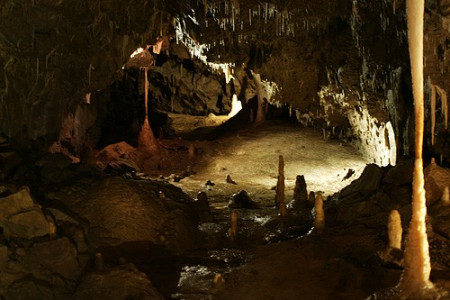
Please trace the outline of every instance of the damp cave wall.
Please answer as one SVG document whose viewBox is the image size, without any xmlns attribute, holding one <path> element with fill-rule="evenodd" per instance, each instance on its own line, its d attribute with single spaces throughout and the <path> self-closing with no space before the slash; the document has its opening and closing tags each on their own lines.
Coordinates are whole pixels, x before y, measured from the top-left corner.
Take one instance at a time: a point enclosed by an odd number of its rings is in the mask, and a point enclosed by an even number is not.
<svg viewBox="0 0 450 300">
<path fill-rule="evenodd" d="M 347 138 L 369 159 L 380 164 L 393 163 L 395 156 L 412 153 L 413 115 L 404 0 L 371 1 L 367 0 L 309 1 L 206 1 L 80 1 L 70 0 L 48 1 L 2 0 L 0 7 L 0 64 L 3 68 L 0 78 L 0 132 L 21 148 L 45 150 L 56 141 L 62 141 L 76 154 L 87 144 L 96 145 L 110 104 L 110 86 L 124 77 L 122 67 L 135 48 L 151 43 L 158 34 L 180 28 L 190 41 L 209 45 L 208 61 L 233 63 L 233 73 L 236 90 L 244 102 L 256 94 L 256 87 L 246 68 L 260 74 L 261 78 L 276 84 L 277 90 L 266 98 L 274 105 L 290 107 L 302 124 L 323 129 L 325 136 Z M 163 91 L 184 88 L 185 92 L 177 92 L 176 111 L 201 114 L 203 110 L 224 114 L 229 108 L 230 92 L 223 89 L 223 76 L 208 70 L 181 45 L 172 42 L 171 56 L 164 65 L 151 71 L 154 79 L 150 94 L 166 110 L 169 99 Z M 428 0 L 425 12 L 425 73 L 427 146 L 429 153 L 448 154 L 441 108 L 437 112 L 437 146 L 430 147 L 430 85 L 437 85 L 445 91 L 449 91 L 450 0 Z M 198 97 L 205 81 L 215 86 L 204 99 L 226 96 L 221 109 Z M 189 74 L 180 67 L 192 60 L 197 69 Z M 189 97 L 206 104 L 197 106 Z M 207 96 L 218 89 L 224 90 L 216 95 Z M 90 104 L 85 102 L 90 95 Z"/>
</svg>

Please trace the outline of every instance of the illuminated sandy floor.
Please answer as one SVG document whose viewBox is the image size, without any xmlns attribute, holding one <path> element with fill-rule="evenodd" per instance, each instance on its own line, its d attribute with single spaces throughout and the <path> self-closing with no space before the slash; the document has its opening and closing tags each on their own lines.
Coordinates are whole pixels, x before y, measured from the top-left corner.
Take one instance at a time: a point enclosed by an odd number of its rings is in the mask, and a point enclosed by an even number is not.
<svg viewBox="0 0 450 300">
<path fill-rule="evenodd" d="M 283 154 L 285 162 L 286 194 L 287 201 L 291 201 L 296 175 L 304 175 L 308 186 L 308 191 L 322 191 L 327 195 L 335 193 L 360 176 L 367 162 L 358 153 L 355 149 L 338 141 L 325 141 L 321 132 L 303 128 L 293 123 L 276 121 L 271 121 L 254 130 L 243 132 L 234 137 L 229 137 L 212 142 L 200 143 L 198 151 L 202 161 L 192 167 L 196 174 L 181 180 L 177 185 L 193 197 L 200 191 L 207 191 L 208 197 L 214 203 L 228 201 L 231 195 L 243 189 L 247 191 L 254 200 L 263 204 L 270 204 L 274 197 L 275 193 L 272 189 L 276 184 L 278 172 L 278 156 Z M 226 183 L 226 177 L 229 173 L 237 185 Z M 350 168 L 356 171 L 350 178 L 343 180 Z M 205 186 L 206 180 L 211 180 L 215 185 L 211 187 Z"/>
</svg>

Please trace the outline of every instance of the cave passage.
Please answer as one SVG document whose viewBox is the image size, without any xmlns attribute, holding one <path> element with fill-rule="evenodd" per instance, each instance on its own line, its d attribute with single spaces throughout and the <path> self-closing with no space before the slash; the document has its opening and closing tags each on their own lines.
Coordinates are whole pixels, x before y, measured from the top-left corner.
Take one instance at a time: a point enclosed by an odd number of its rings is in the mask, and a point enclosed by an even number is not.
<svg viewBox="0 0 450 300">
<path fill-rule="evenodd" d="M 233 194 L 241 190 L 245 190 L 263 205 L 273 205 L 275 192 L 271 189 L 276 185 L 278 170 L 278 156 L 283 154 L 285 162 L 286 188 L 287 201 L 292 200 L 292 193 L 297 175 L 304 175 L 309 191 L 321 191 L 327 196 L 336 193 L 360 175 L 367 163 L 353 147 L 337 140 L 325 140 L 321 131 L 302 127 L 289 120 L 278 119 L 268 121 L 262 125 L 247 131 L 242 131 L 231 136 L 221 138 L 213 142 L 201 144 L 202 157 L 193 170 L 196 173 L 183 179 L 177 184 L 186 192 L 193 196 L 201 190 L 207 191 L 210 200 L 221 203 L 227 202 Z M 229 174 L 238 185 L 227 183 L 226 178 Z M 204 186 L 208 180 L 213 182 L 215 186 Z"/>
</svg>

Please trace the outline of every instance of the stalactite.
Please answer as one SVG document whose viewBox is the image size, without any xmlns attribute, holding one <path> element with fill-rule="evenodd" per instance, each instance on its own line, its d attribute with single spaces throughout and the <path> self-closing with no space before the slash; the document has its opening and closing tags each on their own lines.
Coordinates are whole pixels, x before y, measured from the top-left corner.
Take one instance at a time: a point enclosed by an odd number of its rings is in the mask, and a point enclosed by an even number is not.
<svg viewBox="0 0 450 300">
<path fill-rule="evenodd" d="M 435 139 L 435 129 L 436 115 L 435 117 L 436 111 L 436 90 L 435 86 L 431 84 L 431 139 L 432 145 L 434 145 Z"/>
<path fill-rule="evenodd" d="M 402 290 L 407 293 L 423 292 L 424 289 L 433 287 L 429 279 L 431 269 L 425 219 L 427 212 L 425 196 L 424 183 L 422 151 L 423 143 L 424 121 L 423 82 L 423 34 L 424 12 L 424 0 L 407 0 L 406 4 L 410 58 L 412 75 L 415 117 L 415 160 L 413 178 L 412 218 L 410 223 L 405 250 L 405 269 L 399 284 Z"/>
<path fill-rule="evenodd" d="M 263 108 L 263 94 L 262 96 L 263 91 L 261 79 L 259 74 L 251 72 L 255 80 L 256 85 L 257 101 L 258 99 L 257 107 L 257 111 L 255 120 L 255 124 L 259 124 L 264 121 L 265 118 Z"/>
<path fill-rule="evenodd" d="M 144 68 L 144 90 L 145 112 L 145 118 L 149 117 L 148 116 L 148 69 L 146 68 Z"/>
<path fill-rule="evenodd" d="M 438 93 L 441 100 L 441 105 L 442 113 L 444 114 L 445 126 L 446 131 L 448 128 L 448 105 L 446 92 L 441 88 L 438 86 L 436 85 L 434 86 L 437 93 Z"/>
</svg>

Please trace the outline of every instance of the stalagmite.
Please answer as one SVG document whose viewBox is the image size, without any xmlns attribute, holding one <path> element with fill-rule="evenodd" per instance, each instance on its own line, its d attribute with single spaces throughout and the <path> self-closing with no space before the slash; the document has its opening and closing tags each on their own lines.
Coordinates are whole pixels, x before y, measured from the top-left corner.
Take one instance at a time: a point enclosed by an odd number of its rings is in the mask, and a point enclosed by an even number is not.
<svg viewBox="0 0 450 300">
<path fill-rule="evenodd" d="M 315 200 L 315 195 L 314 191 L 311 191 L 308 196 L 308 201 L 311 206 L 314 206 Z"/>
<path fill-rule="evenodd" d="M 276 196 L 275 200 L 276 204 L 279 208 L 280 214 L 280 216 L 286 216 L 287 214 L 285 200 L 285 187 L 284 166 L 284 159 L 282 155 L 280 155 L 279 158 L 279 172 L 276 190 Z"/>
<path fill-rule="evenodd" d="M 237 236 L 237 224 L 238 216 L 236 211 L 233 211 L 231 214 L 231 227 L 229 231 L 229 237 L 231 241 L 235 241 L 235 240 Z"/>
<path fill-rule="evenodd" d="M 189 146 L 188 151 L 188 155 L 189 159 L 193 159 L 195 157 L 195 153 L 196 151 L 194 145 L 191 143 Z"/>
<path fill-rule="evenodd" d="M 104 269 L 104 263 L 102 253 L 99 252 L 95 254 L 94 262 L 95 268 L 98 271 L 100 271 Z"/>
<path fill-rule="evenodd" d="M 450 201 L 449 188 L 450 187 L 446 186 L 443 191 L 441 199 L 441 204 L 445 206 L 450 206 Z"/>
<path fill-rule="evenodd" d="M 223 277 L 220 273 L 216 273 L 213 279 L 213 284 L 215 288 L 217 288 L 223 286 L 225 283 L 225 281 Z"/>
<path fill-rule="evenodd" d="M 303 175 L 297 175 L 294 189 L 294 193 L 293 197 L 296 202 L 296 204 L 300 206 L 301 207 L 307 207 L 308 202 L 308 198 L 307 187 L 305 179 Z"/>
<path fill-rule="evenodd" d="M 407 12 L 408 33 L 413 89 L 415 117 L 415 159 L 413 181 L 412 218 L 409 227 L 408 236 L 405 248 L 405 269 L 399 284 L 400 289 L 405 293 L 409 294 L 422 293 L 425 289 L 433 286 L 429 279 L 431 269 L 425 219 L 427 212 L 425 196 L 424 183 L 422 151 L 423 143 L 424 121 L 423 82 L 423 34 L 424 12 L 424 0 L 407 0 L 406 4 Z"/>
<path fill-rule="evenodd" d="M 396 210 L 392 210 L 389 216 L 388 225 L 389 246 L 390 248 L 401 249 L 402 233 L 401 217 L 398 211 Z"/>
<path fill-rule="evenodd" d="M 323 197 L 321 192 L 317 192 L 314 205 L 314 228 L 320 232 L 320 231 L 324 229 L 325 225 L 325 218 L 323 206 Z"/>
</svg>

